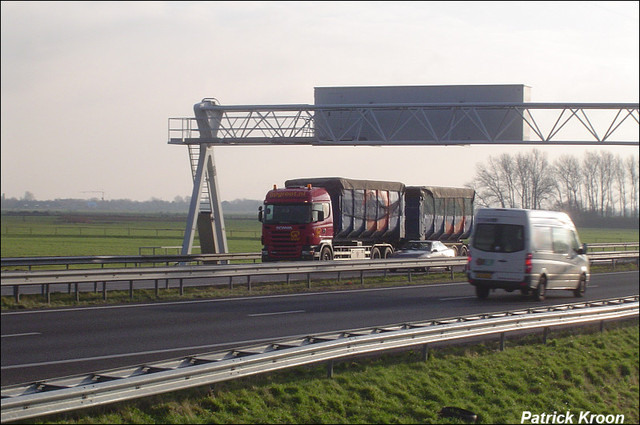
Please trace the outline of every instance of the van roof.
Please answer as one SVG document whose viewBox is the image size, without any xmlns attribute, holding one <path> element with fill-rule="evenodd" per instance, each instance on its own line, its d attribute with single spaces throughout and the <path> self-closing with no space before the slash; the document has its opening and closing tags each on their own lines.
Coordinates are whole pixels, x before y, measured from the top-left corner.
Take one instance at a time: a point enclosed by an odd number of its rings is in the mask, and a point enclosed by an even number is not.
<svg viewBox="0 0 640 425">
<path fill-rule="evenodd" d="M 572 220 L 566 213 L 557 211 L 508 208 L 481 208 L 476 211 L 476 216 L 481 218 L 486 217 L 514 217 L 512 218 L 520 217 L 524 218 L 553 219 L 559 220 L 574 227 Z"/>
</svg>

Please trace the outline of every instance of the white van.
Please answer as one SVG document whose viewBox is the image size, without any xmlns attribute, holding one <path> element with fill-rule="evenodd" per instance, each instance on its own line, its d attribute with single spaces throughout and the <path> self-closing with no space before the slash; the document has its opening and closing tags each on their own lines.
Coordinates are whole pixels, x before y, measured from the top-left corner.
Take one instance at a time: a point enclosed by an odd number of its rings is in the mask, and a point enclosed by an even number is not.
<svg viewBox="0 0 640 425">
<path fill-rule="evenodd" d="M 577 298 L 583 296 L 590 276 L 589 261 L 586 255 L 586 245 L 580 244 L 576 228 L 567 214 L 559 212 L 536 210 L 512 209 L 479 209 L 476 213 L 470 246 L 467 272 L 469 283 L 475 286 L 477 298 L 487 298 L 491 289 L 501 288 L 510 292 L 518 289 L 523 295 L 533 294 L 536 300 L 544 300 L 546 291 L 553 289 L 571 290 Z"/>
</svg>

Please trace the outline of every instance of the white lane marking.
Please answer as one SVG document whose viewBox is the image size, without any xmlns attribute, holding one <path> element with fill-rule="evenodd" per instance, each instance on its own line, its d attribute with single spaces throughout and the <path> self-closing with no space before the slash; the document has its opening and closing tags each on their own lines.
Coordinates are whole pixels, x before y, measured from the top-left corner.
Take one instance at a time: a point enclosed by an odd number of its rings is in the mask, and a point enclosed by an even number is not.
<svg viewBox="0 0 640 425">
<path fill-rule="evenodd" d="M 462 297 L 457 297 L 441 298 L 440 301 L 448 301 L 453 300 L 468 299 L 475 298 L 475 296 L 464 296 Z"/>
<path fill-rule="evenodd" d="M 31 336 L 37 335 L 41 335 L 41 333 L 37 332 L 30 332 L 30 333 L 12 334 L 5 335 L 1 335 L 2 338 L 12 337 Z"/>
<path fill-rule="evenodd" d="M 266 313 L 248 314 L 249 317 L 255 317 L 266 316 L 277 315 L 292 314 L 301 313 L 305 313 L 305 310 L 293 310 L 295 311 L 290 311 L 276 312 Z"/>
</svg>

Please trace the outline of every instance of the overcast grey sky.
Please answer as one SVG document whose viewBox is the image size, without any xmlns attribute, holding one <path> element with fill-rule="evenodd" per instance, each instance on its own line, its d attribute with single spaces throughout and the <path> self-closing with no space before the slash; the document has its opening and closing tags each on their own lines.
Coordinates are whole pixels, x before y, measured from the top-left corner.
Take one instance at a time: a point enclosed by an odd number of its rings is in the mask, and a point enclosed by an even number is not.
<svg viewBox="0 0 640 425">
<path fill-rule="evenodd" d="M 313 87 L 357 86 L 489 84 L 524 84 L 530 87 L 532 102 L 639 102 L 639 2 L 239 2 L 1 2 L 1 185 L 4 196 L 21 198 L 28 190 L 38 199 L 87 198 L 98 195 L 86 191 L 105 191 L 105 199 L 168 200 L 191 194 L 192 182 L 186 147 L 167 145 L 168 117 L 193 117 L 193 105 L 206 97 L 215 97 L 223 104 L 313 104 Z M 217 147 L 215 153 L 221 197 L 225 200 L 240 198 L 261 199 L 273 185 L 295 177 L 334 176 L 398 181 L 418 185 L 462 186 L 473 178 L 476 164 L 507 149 L 513 152 L 528 151 L 531 147 L 339 147 Z M 599 148 L 555 146 L 542 148 L 551 161 L 564 152 L 581 157 L 586 150 Z M 624 157 L 638 153 L 637 147 L 609 147 L 615 153 Z"/>
</svg>

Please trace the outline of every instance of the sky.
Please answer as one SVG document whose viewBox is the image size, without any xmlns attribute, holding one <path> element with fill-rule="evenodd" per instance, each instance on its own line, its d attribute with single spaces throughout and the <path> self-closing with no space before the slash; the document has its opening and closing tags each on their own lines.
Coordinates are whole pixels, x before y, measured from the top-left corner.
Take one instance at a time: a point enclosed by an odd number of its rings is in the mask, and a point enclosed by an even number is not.
<svg viewBox="0 0 640 425">
<path fill-rule="evenodd" d="M 194 116 L 193 105 L 205 98 L 215 97 L 222 105 L 314 104 L 314 87 L 365 86 L 523 84 L 531 88 L 531 102 L 592 103 L 639 102 L 639 2 L 26 2 L 2 1 L 1 10 L 1 190 L 4 197 L 22 198 L 29 191 L 38 200 L 99 197 L 142 201 L 190 196 L 193 184 L 186 146 L 168 145 L 168 118 Z M 411 185 L 461 186 L 472 181 L 478 164 L 504 152 L 527 153 L 534 147 L 477 145 L 464 147 L 401 147 L 221 146 L 214 149 L 221 200 L 261 199 L 274 184 L 282 186 L 286 179 L 329 176 L 396 181 Z M 538 147 L 552 161 L 563 153 L 582 157 L 585 151 L 609 150 L 622 157 L 638 154 L 638 146 L 560 146 Z"/>
</svg>

